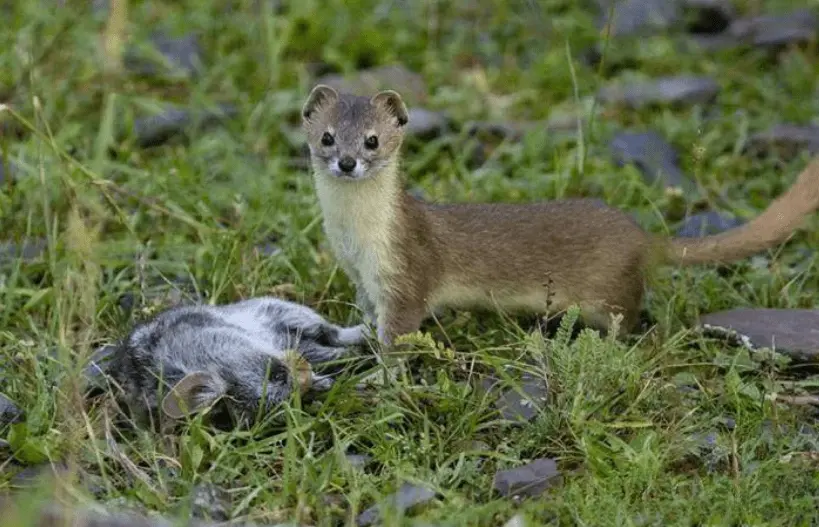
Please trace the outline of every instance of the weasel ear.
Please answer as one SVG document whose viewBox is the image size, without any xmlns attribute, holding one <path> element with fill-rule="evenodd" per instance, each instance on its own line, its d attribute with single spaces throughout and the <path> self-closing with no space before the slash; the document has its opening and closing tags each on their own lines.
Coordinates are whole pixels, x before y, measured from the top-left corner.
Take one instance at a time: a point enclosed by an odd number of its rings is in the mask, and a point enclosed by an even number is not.
<svg viewBox="0 0 819 527">
<path fill-rule="evenodd" d="M 312 89 L 302 109 L 302 117 L 307 121 L 312 116 L 314 112 L 322 106 L 338 99 L 338 93 L 331 87 L 323 84 L 319 84 Z"/>
<path fill-rule="evenodd" d="M 164 414 L 173 419 L 179 419 L 202 410 L 216 402 L 225 392 L 225 383 L 218 375 L 209 372 L 199 371 L 187 375 L 174 385 L 163 399 L 161 408 Z"/>
<path fill-rule="evenodd" d="M 407 107 L 399 94 L 392 90 L 386 90 L 378 93 L 371 98 L 371 103 L 384 109 L 396 118 L 399 126 L 401 127 L 408 123 L 409 117 Z"/>
</svg>

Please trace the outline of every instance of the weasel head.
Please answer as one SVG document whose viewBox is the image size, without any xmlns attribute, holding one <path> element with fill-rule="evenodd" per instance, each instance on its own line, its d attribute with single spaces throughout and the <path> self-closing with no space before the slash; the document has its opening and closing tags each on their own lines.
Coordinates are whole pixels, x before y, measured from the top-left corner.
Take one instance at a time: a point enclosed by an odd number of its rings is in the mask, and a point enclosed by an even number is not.
<svg viewBox="0 0 819 527">
<path fill-rule="evenodd" d="M 327 85 L 317 85 L 311 92 L 303 106 L 302 113 L 303 127 L 306 132 L 313 168 L 317 175 L 337 180 L 354 182 L 378 177 L 383 174 L 391 174 L 398 159 L 408 118 L 407 107 L 398 93 L 391 90 L 382 91 L 371 97 L 340 94 Z"/>
</svg>

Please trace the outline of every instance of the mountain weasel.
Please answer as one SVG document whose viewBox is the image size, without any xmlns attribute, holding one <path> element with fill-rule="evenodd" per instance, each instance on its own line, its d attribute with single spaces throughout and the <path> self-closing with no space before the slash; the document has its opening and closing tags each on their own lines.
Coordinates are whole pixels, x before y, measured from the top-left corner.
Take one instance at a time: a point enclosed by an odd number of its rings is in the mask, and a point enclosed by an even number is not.
<svg viewBox="0 0 819 527">
<path fill-rule="evenodd" d="M 511 312 L 559 313 L 575 303 L 585 324 L 605 331 L 610 329 L 611 315 L 622 315 L 620 330 L 626 333 L 636 327 L 643 298 L 646 272 L 656 265 L 686 265 L 736 261 L 783 242 L 819 205 L 819 155 L 809 164 L 790 189 L 753 221 L 723 233 L 702 238 L 664 238 L 645 232 L 630 216 L 595 199 L 572 199 L 522 204 L 500 203 L 430 204 L 417 199 L 404 190 L 400 167 L 402 142 L 409 117 L 407 107 L 398 93 L 389 89 L 368 97 L 339 93 L 327 85 L 318 85 L 312 90 L 302 108 L 303 127 L 306 132 L 315 183 L 327 237 L 340 265 L 356 286 L 357 304 L 376 325 L 380 342 L 388 346 L 396 336 L 415 331 L 430 313 L 444 307 L 471 309 L 496 307 Z"/>
</svg>

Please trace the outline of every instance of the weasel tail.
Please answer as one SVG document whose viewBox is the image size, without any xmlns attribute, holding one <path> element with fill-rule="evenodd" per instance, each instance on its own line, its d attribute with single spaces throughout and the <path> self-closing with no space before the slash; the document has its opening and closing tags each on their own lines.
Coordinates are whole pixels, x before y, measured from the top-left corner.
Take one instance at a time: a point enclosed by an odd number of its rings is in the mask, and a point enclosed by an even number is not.
<svg viewBox="0 0 819 527">
<path fill-rule="evenodd" d="M 725 263 L 742 259 L 751 256 L 785 241 L 792 233 L 800 228 L 811 214 L 819 210 L 819 156 L 815 156 L 788 190 L 773 202 L 762 214 L 745 224 L 722 233 L 701 238 L 678 238 L 657 241 L 662 246 L 661 257 L 666 264 L 689 265 L 712 263 Z"/>
</svg>

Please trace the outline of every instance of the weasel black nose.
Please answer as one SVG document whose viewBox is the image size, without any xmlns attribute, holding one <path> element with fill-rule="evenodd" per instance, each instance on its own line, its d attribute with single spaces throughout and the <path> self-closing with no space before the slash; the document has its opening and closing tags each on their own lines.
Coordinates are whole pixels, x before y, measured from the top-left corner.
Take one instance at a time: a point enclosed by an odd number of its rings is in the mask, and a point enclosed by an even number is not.
<svg viewBox="0 0 819 527">
<path fill-rule="evenodd" d="M 344 156 L 338 161 L 338 165 L 340 169 L 344 172 L 352 172 L 356 166 L 356 160 L 349 156 Z"/>
</svg>

